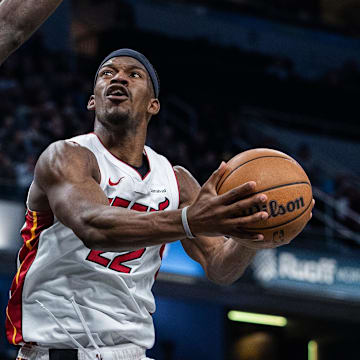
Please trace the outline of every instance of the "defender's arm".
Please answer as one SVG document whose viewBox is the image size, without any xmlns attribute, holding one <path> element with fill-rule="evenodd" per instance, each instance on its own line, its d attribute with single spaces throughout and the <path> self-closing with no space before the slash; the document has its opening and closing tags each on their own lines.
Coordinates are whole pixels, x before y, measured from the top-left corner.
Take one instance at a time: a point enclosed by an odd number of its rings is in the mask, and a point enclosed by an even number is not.
<svg viewBox="0 0 360 360">
<path fill-rule="evenodd" d="M 4 62 L 6 58 L 29 38 L 32 34 L 55 10 L 62 1 L 63 0 L 0 0 L 0 65 Z"/>
</svg>

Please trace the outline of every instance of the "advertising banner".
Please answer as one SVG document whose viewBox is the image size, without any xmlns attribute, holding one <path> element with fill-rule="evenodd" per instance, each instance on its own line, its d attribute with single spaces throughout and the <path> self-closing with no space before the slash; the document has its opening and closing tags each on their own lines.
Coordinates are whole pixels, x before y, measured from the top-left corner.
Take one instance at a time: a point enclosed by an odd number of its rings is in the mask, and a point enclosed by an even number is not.
<svg viewBox="0 0 360 360">
<path fill-rule="evenodd" d="M 318 253 L 300 249 L 290 249 L 285 247 L 281 248 L 259 251 L 252 264 L 255 279 L 263 286 L 281 290 L 289 290 L 312 295 L 355 301 L 360 301 L 360 258 L 353 256 L 347 256 L 339 254 L 335 255 L 327 255 L 324 253 Z"/>
</svg>

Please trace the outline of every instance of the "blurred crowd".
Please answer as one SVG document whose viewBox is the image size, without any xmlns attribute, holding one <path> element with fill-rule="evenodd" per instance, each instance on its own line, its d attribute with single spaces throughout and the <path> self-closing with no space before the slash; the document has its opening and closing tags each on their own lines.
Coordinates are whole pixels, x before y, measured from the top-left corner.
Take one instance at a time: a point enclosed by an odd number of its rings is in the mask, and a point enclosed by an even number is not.
<svg viewBox="0 0 360 360">
<path fill-rule="evenodd" d="M 31 55 L 26 49 L 14 54 L 0 69 L 0 94 L 1 98 L 0 107 L 0 182 L 5 197 L 16 198 L 23 197 L 32 180 L 33 172 L 35 163 L 40 154 L 51 142 L 88 131 L 91 127 L 91 121 L 88 114 L 84 109 L 86 102 L 86 95 L 91 87 L 91 83 L 85 81 L 72 69 L 66 54 L 51 54 L 44 49 L 39 38 L 31 43 L 32 49 Z"/>
<path fill-rule="evenodd" d="M 360 7 L 358 1 L 354 0 L 339 1 L 331 0 L 274 0 L 270 2 L 266 0 L 173 0 L 185 3 L 192 3 L 207 6 L 211 6 L 220 9 L 225 9 L 231 11 L 245 12 L 271 18 L 280 19 L 286 22 L 290 22 L 300 24 L 303 26 L 313 26 L 325 28 L 335 29 L 344 33 L 358 36 L 360 32 L 359 22 L 360 16 Z"/>
<path fill-rule="evenodd" d="M 247 8 L 261 12 L 270 11 L 270 15 L 281 15 L 289 17 L 293 19 L 297 18 L 301 20 L 308 21 L 319 18 L 321 9 L 321 0 L 273 0 L 270 5 L 266 0 L 255 0 L 250 1 L 244 0 L 229 0 L 225 1 L 213 0 L 180 0 L 183 2 L 191 2 L 201 4 L 208 6 L 210 5 L 230 9 L 243 11 Z"/>
</svg>

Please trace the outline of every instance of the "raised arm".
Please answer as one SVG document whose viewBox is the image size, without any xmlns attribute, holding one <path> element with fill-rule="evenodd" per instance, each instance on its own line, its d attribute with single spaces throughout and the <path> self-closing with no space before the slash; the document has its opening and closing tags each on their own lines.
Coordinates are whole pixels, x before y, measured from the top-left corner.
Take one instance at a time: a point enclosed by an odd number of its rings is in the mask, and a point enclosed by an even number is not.
<svg viewBox="0 0 360 360">
<path fill-rule="evenodd" d="M 4 62 L 6 58 L 29 38 L 32 34 L 54 11 L 63 0 L 0 0 L 0 65 Z"/>
<path fill-rule="evenodd" d="M 163 211 L 145 213 L 109 206 L 107 197 L 99 186 L 100 174 L 96 158 L 88 149 L 73 143 L 61 141 L 51 145 L 41 156 L 36 166 L 34 182 L 30 191 L 29 204 L 33 210 L 44 210 L 51 209 L 58 220 L 68 227 L 91 249 L 107 251 L 116 251 L 133 250 L 145 247 L 183 239 L 185 235 L 181 219 L 181 210 Z M 218 178 L 225 170 L 224 163 L 212 176 L 209 180 L 208 185 L 203 188 L 189 210 L 189 220 L 197 234 L 215 236 L 222 234 L 242 235 L 239 227 L 244 220 L 259 218 L 259 213 L 246 218 L 236 219 L 238 212 L 236 201 L 243 196 L 243 189 L 240 188 L 222 196 L 214 196 L 209 191 L 209 186 L 214 187 Z"/>
</svg>

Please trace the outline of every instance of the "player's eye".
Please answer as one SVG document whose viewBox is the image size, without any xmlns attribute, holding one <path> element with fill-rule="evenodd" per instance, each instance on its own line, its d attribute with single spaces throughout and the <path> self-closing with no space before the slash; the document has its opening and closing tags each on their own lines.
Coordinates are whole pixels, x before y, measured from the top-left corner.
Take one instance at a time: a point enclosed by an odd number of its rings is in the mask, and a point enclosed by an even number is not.
<svg viewBox="0 0 360 360">
<path fill-rule="evenodd" d="M 138 72 L 133 71 L 133 72 L 130 73 L 130 76 L 134 78 L 141 78 L 142 77 L 140 73 Z"/>
<path fill-rule="evenodd" d="M 110 70 L 104 70 L 101 72 L 101 76 L 110 76 L 114 73 Z"/>
</svg>

